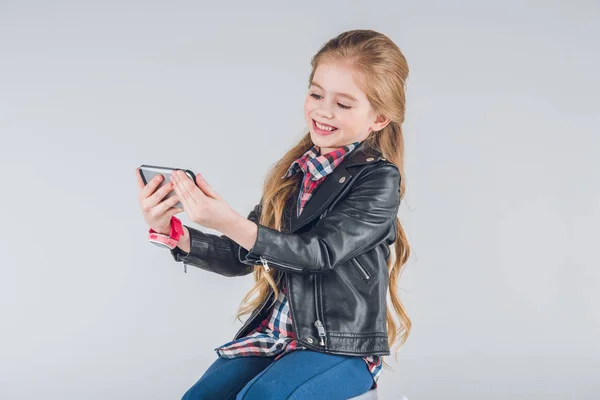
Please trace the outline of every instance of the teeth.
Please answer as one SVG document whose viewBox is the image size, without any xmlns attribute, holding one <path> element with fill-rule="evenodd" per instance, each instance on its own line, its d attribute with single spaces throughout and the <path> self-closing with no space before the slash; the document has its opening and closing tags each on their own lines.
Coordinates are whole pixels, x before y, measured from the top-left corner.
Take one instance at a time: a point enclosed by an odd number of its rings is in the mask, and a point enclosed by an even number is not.
<svg viewBox="0 0 600 400">
<path fill-rule="evenodd" d="M 320 129 L 327 131 L 331 131 L 335 129 L 336 128 L 327 127 L 329 126 L 322 125 L 317 121 L 315 121 L 316 126 Z"/>
</svg>

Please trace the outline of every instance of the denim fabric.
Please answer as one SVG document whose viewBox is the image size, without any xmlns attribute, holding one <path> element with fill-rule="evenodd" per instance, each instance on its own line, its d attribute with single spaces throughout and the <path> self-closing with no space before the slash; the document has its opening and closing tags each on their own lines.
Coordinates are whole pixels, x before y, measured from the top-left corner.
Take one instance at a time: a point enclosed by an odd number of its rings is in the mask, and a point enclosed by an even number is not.
<svg viewBox="0 0 600 400">
<path fill-rule="evenodd" d="M 357 356 L 346 356 L 329 354 L 307 350 L 300 350 L 289 353 L 277 361 L 273 361 L 275 357 L 263 357 L 255 356 L 239 357 L 231 359 L 219 358 L 210 366 L 199 380 L 183 395 L 182 400 L 203 400 L 208 399 L 231 400 L 301 400 L 305 399 L 316 400 L 344 400 L 367 392 L 373 384 L 373 379 L 363 359 Z"/>
</svg>

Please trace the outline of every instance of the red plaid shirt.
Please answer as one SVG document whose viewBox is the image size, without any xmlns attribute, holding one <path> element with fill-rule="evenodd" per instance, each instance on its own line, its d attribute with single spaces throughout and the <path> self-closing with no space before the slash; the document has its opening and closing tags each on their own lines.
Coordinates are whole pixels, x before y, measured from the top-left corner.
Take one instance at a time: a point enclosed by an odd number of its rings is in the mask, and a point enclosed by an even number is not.
<svg viewBox="0 0 600 400">
<path fill-rule="evenodd" d="M 279 273 L 278 282 L 279 294 L 269 315 L 254 329 L 246 336 L 224 344 L 215 350 L 220 357 L 227 358 L 233 358 L 243 356 L 276 356 L 275 361 L 292 351 L 306 349 L 306 347 L 299 345 L 294 335 L 285 282 Z M 301 189 L 298 198 L 297 214 L 299 215 L 317 187 L 334 168 L 341 163 L 345 156 L 357 146 L 360 142 L 355 142 L 319 156 L 320 149 L 315 145 L 301 157 L 292 163 L 287 172 L 282 178 L 289 177 L 300 170 L 304 172 Z M 372 388 L 376 388 L 378 378 L 382 368 L 382 358 L 375 355 L 363 357 L 373 378 Z"/>
</svg>

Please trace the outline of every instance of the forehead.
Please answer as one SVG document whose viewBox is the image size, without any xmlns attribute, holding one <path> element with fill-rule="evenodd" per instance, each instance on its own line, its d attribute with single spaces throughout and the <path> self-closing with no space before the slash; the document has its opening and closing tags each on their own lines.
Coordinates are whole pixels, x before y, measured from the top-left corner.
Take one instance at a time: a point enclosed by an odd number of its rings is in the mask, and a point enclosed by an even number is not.
<svg viewBox="0 0 600 400">
<path fill-rule="evenodd" d="M 359 86 L 357 82 L 357 75 L 355 71 L 349 63 L 332 62 L 320 63 L 317 67 L 311 83 L 312 84 L 331 94 L 345 94 L 352 97 L 359 102 L 366 102 L 366 95 Z"/>
</svg>

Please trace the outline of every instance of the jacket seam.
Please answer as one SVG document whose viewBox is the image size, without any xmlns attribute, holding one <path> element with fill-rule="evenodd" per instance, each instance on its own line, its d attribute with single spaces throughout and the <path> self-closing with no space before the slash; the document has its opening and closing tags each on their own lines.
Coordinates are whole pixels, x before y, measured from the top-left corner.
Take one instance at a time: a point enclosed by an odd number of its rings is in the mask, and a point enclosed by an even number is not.
<svg viewBox="0 0 600 400">
<path fill-rule="evenodd" d="M 203 240 L 199 238 L 194 238 L 192 239 L 196 242 L 204 243 L 217 249 L 223 250 L 227 250 L 231 252 L 231 248 L 230 247 L 220 246 L 213 243 L 212 241 L 208 240 Z"/>
<path fill-rule="evenodd" d="M 389 336 L 387 334 L 382 332 L 366 333 L 348 333 L 332 331 L 328 332 L 330 336 L 339 337 L 358 338 L 362 338 L 367 337 L 365 338 L 374 337 L 385 337 Z"/>
</svg>

